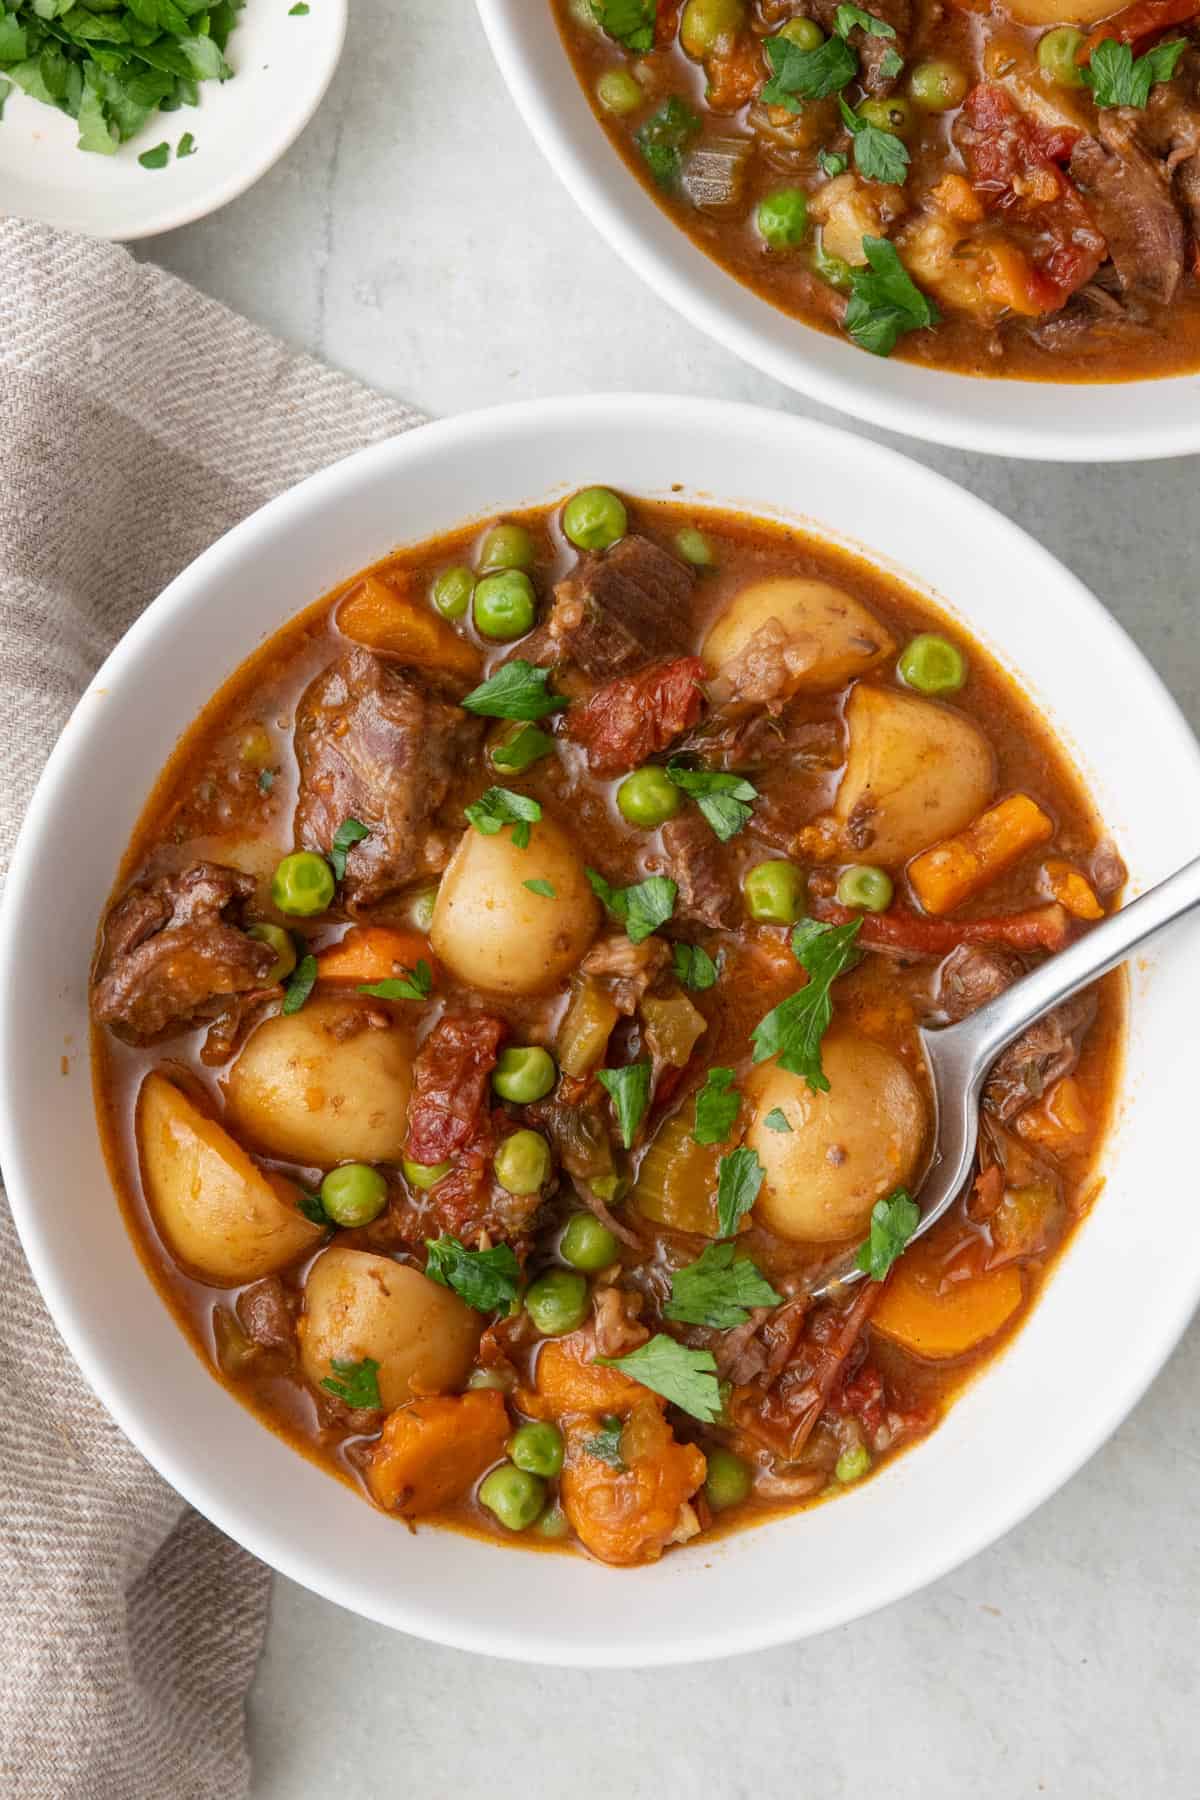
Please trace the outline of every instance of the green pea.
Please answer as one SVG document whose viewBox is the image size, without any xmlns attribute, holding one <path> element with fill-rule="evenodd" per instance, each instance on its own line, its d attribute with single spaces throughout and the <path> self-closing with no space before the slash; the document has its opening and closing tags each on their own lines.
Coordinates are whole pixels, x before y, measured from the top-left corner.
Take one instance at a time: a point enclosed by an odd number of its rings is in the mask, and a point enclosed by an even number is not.
<svg viewBox="0 0 1200 1800">
<path fill-rule="evenodd" d="M 534 1526 L 534 1530 L 538 1536 L 550 1540 L 558 1540 L 567 1537 L 569 1526 L 565 1515 L 556 1505 L 547 1508 Z"/>
<path fill-rule="evenodd" d="M 435 608 L 447 620 L 458 620 L 466 615 L 475 587 L 475 576 L 469 568 L 460 565 L 443 570 L 432 583 L 431 596 Z"/>
<path fill-rule="evenodd" d="M 545 1097 L 553 1088 L 557 1079 L 557 1068 L 553 1057 L 543 1048 L 536 1046 L 524 1046 L 507 1049 L 501 1053 L 492 1078 L 493 1088 L 501 1098 L 520 1104 L 526 1104 Z"/>
<path fill-rule="evenodd" d="M 843 1452 L 839 1457 L 835 1466 L 835 1475 L 839 1482 L 850 1484 L 860 1479 L 869 1471 L 871 1464 L 870 1454 L 864 1445 L 858 1444 Z"/>
<path fill-rule="evenodd" d="M 903 651 L 897 663 L 897 672 L 906 685 L 925 695 L 939 695 L 959 691 L 967 680 L 967 662 L 961 651 L 945 638 L 935 634 L 922 634 L 912 640 Z"/>
<path fill-rule="evenodd" d="M 1083 71 L 1078 64 L 1077 55 L 1085 40 L 1082 32 L 1071 26 L 1062 26 L 1049 31 L 1039 39 L 1037 47 L 1037 60 L 1040 70 L 1055 84 L 1066 87 L 1079 88 L 1085 85 Z"/>
<path fill-rule="evenodd" d="M 601 74 L 595 84 L 596 99 L 608 111 L 619 116 L 626 116 L 634 112 L 644 103 L 646 96 L 640 84 L 627 69 L 610 69 Z"/>
<path fill-rule="evenodd" d="M 758 922 L 792 925 L 800 917 L 804 898 L 804 877 L 794 864 L 784 860 L 770 860 L 750 868 L 744 879 L 743 890 L 746 907 L 751 918 Z"/>
<path fill-rule="evenodd" d="M 387 1182 L 375 1168 L 362 1164 L 352 1163 L 338 1167 L 327 1174 L 321 1184 L 320 1195 L 325 1212 L 335 1224 L 349 1228 L 365 1226 L 379 1216 L 387 1203 Z"/>
<path fill-rule="evenodd" d="M 490 1472 L 478 1489 L 479 1502 L 507 1529 L 514 1532 L 526 1530 L 540 1516 L 545 1504 L 546 1492 L 544 1482 L 537 1476 L 506 1463 Z"/>
<path fill-rule="evenodd" d="M 524 1297 L 525 1308 L 538 1331 L 544 1336 L 553 1337 L 573 1331 L 583 1322 L 587 1312 L 589 1297 L 588 1283 L 584 1275 L 563 1269 L 552 1269 L 531 1283 Z"/>
<path fill-rule="evenodd" d="M 807 227 L 807 196 L 803 190 L 796 188 L 784 188 L 766 196 L 759 202 L 756 215 L 757 228 L 765 243 L 773 250 L 782 250 L 796 246 L 803 240 Z"/>
<path fill-rule="evenodd" d="M 438 885 L 434 884 L 419 890 L 410 897 L 407 910 L 408 920 L 416 930 L 427 934 L 431 928 L 438 892 Z"/>
<path fill-rule="evenodd" d="M 265 985 L 274 985 L 282 981 L 297 965 L 297 953 L 291 935 L 281 927 L 273 924 L 256 924 L 250 928 L 248 934 L 251 938 L 269 945 L 275 952 L 276 960 L 264 978 Z"/>
<path fill-rule="evenodd" d="M 289 854 L 278 864 L 271 881 L 271 900 L 276 909 L 285 914 L 301 917 L 311 917 L 325 911 L 334 899 L 335 885 L 333 871 L 325 858 L 313 852 L 302 851 Z"/>
<path fill-rule="evenodd" d="M 477 1367 L 472 1372 L 467 1382 L 467 1388 L 471 1390 L 488 1390 L 506 1393 L 510 1392 L 514 1384 L 512 1376 L 495 1369 Z"/>
<path fill-rule="evenodd" d="M 968 79 L 965 72 L 954 62 L 942 58 L 918 63 L 913 69 L 909 81 L 909 89 L 914 102 L 925 111 L 939 113 L 952 110 L 962 105 L 968 86 Z"/>
<path fill-rule="evenodd" d="M 882 912 L 890 905 L 894 891 L 893 881 L 883 869 L 869 865 L 855 865 L 844 870 L 839 878 L 836 891 L 837 900 L 843 906 L 873 912 Z"/>
<path fill-rule="evenodd" d="M 727 1449 L 717 1447 L 707 1451 L 707 1471 L 705 1483 L 705 1495 L 714 1511 L 719 1512 L 744 1501 L 749 1495 L 752 1485 L 752 1470 L 747 1463 Z"/>
<path fill-rule="evenodd" d="M 746 16 L 744 0 L 687 0 L 680 22 L 679 41 L 686 55 L 698 61 L 717 49 L 723 41 L 733 37 L 742 28 Z"/>
<path fill-rule="evenodd" d="M 451 1170 L 452 1164 L 448 1161 L 433 1165 L 424 1165 L 404 1158 L 401 1166 L 406 1179 L 411 1186 L 421 1191 L 428 1191 Z"/>
<path fill-rule="evenodd" d="M 536 550 L 533 538 L 527 529 L 519 524 L 506 523 L 493 526 L 485 535 L 477 557 L 477 569 L 480 574 L 487 574 L 503 570 L 527 570 L 533 567 L 536 559 Z"/>
<path fill-rule="evenodd" d="M 617 1258 L 619 1251 L 618 1240 L 591 1212 L 581 1212 L 572 1216 L 565 1229 L 560 1244 L 560 1252 L 564 1260 L 574 1268 L 587 1272 L 596 1272 L 609 1267 Z"/>
<path fill-rule="evenodd" d="M 527 1195 L 537 1192 L 548 1179 L 551 1169 L 551 1154 L 546 1139 L 533 1130 L 520 1130 L 504 1139 L 495 1153 L 494 1170 L 496 1179 L 507 1192 L 519 1195 Z"/>
<path fill-rule="evenodd" d="M 904 137 L 911 131 L 914 121 L 912 109 L 908 101 L 899 95 L 884 99 L 868 99 L 861 102 L 857 110 L 858 116 L 867 124 L 892 135 Z"/>
<path fill-rule="evenodd" d="M 825 40 L 825 34 L 813 19 L 798 18 L 789 21 L 783 25 L 777 35 L 792 43 L 802 50 L 810 51 L 818 48 Z"/>
<path fill-rule="evenodd" d="M 707 568 L 715 566 L 715 554 L 711 541 L 695 527 L 687 527 L 680 530 L 676 536 L 675 543 L 677 550 L 684 560 L 696 567 Z"/>
<path fill-rule="evenodd" d="M 552 1423 L 532 1422 L 519 1426 L 506 1446 L 509 1457 L 517 1468 L 527 1473 L 545 1478 L 558 1476 L 563 1464 L 563 1440 L 561 1432 Z"/>
<path fill-rule="evenodd" d="M 611 1173 L 594 1178 L 589 1184 L 591 1192 L 607 1205 L 612 1206 L 624 1198 L 629 1186 L 628 1178 L 618 1173 Z"/>
<path fill-rule="evenodd" d="M 475 588 L 473 609 L 475 626 L 481 635 L 494 641 L 507 642 L 522 637 L 532 628 L 536 614 L 536 596 L 529 576 L 517 568 L 483 576 Z"/>
<path fill-rule="evenodd" d="M 593 551 L 607 548 L 624 536 L 627 528 L 627 511 L 619 496 L 606 488 L 594 487 L 580 491 L 567 502 L 562 512 L 562 528 L 569 541 L 578 548 Z"/>
<path fill-rule="evenodd" d="M 626 777 L 618 789 L 616 798 L 619 811 L 629 823 L 643 829 L 654 829 L 676 815 L 682 804 L 682 794 L 663 769 L 654 765 L 647 765 Z"/>
</svg>

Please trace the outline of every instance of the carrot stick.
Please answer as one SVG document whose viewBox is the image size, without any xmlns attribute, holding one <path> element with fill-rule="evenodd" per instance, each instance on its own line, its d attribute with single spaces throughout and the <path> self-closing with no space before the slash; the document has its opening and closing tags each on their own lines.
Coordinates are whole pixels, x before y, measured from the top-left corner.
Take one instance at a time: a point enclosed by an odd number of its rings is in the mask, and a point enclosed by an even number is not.
<svg viewBox="0 0 1200 1800">
<path fill-rule="evenodd" d="M 482 662 L 476 649 L 426 606 L 384 579 L 368 575 L 339 604 L 334 619 L 339 631 L 368 648 L 417 667 L 451 672 L 470 680 L 478 679 Z"/>
<path fill-rule="evenodd" d="M 908 879 L 925 912 L 937 915 L 951 912 L 975 895 L 1015 863 L 1027 851 L 1053 836 L 1053 822 L 1029 796 L 1020 793 L 1010 796 L 982 813 L 967 828 L 917 856 L 908 866 Z"/>
<path fill-rule="evenodd" d="M 338 943 L 320 953 L 317 959 L 319 980 L 326 981 L 372 983 L 399 977 L 414 970 L 418 961 L 423 959 L 433 968 L 427 940 L 419 933 L 380 926 L 352 926 Z"/>
<path fill-rule="evenodd" d="M 1065 909 L 1056 903 L 997 917 L 959 921 L 931 918 L 894 908 L 882 914 L 861 914 L 831 902 L 813 898 L 812 914 L 826 923 L 845 924 L 861 916 L 862 924 L 857 941 L 863 948 L 904 955 L 943 957 L 963 943 L 1002 944 L 1021 950 L 1060 950 L 1069 939 L 1069 920 Z"/>
<path fill-rule="evenodd" d="M 1087 921 L 1096 921 L 1104 916 L 1104 910 L 1086 878 L 1068 862 L 1058 859 L 1048 859 L 1043 868 L 1046 891 L 1075 917 Z"/>
</svg>

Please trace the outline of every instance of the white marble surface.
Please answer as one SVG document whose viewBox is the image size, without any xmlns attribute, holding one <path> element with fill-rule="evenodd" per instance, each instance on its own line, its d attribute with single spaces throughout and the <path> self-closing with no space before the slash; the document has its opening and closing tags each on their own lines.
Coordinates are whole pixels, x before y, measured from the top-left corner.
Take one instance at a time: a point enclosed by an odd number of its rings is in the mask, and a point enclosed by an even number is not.
<svg viewBox="0 0 1200 1800">
<path fill-rule="evenodd" d="M 1200 1373 L 1200 1328 L 1195 1328 L 1135 1415 L 1071 1485 L 1005 1541 L 923 1594 L 809 1645 L 674 1673 L 591 1674 L 519 1669 L 428 1647 L 361 1622 L 279 1580 L 271 1630 L 250 1710 L 257 1800 L 305 1800 L 337 1791 L 364 1800 L 407 1792 L 472 1800 L 507 1790 L 538 1800 L 573 1792 L 597 1800 L 647 1800 L 693 1792 L 730 1800 L 786 1786 L 816 1800 L 868 1791 L 895 1800 L 999 1800 L 1044 1794 L 1068 1800 L 1192 1800 L 1200 1790 L 1197 1607 L 1200 1573 L 1193 1484 L 1198 1464 L 1193 1398 Z M 803 412 L 818 411 L 741 364 L 676 318 L 616 261 L 541 160 L 496 76 L 469 0 L 355 0 L 345 62 L 321 113 L 292 153 L 253 192 L 211 219 L 144 248 L 158 260 L 282 334 L 367 380 L 440 414 L 521 397 L 586 390 L 651 388 L 746 399 Z M 1200 725 L 1200 634 L 1196 633 L 1196 462 L 1084 469 L 1001 462 L 907 444 L 902 447 L 983 495 L 1058 553 L 1114 609 Z"/>
</svg>

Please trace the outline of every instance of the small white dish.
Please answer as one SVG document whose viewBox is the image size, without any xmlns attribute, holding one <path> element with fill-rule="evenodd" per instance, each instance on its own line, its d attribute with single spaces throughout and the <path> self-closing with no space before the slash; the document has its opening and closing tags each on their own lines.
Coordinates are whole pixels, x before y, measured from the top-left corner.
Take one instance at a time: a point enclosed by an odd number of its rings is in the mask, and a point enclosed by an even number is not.
<svg viewBox="0 0 1200 1800">
<path fill-rule="evenodd" d="M 224 1531 L 288 1576 L 363 1616 L 451 1646 L 561 1667 L 675 1664 L 768 1647 L 842 1624 L 933 1580 L 1007 1531 L 1067 1479 L 1122 1421 L 1172 1349 L 1200 1297 L 1200 1247 L 1190 1169 L 1195 1019 L 1200 1006 L 1200 927 L 1189 922 L 1155 943 L 1130 971 L 1131 1021 L 1119 1120 L 1105 1147 L 1102 1191 L 1024 1328 L 963 1394 L 934 1435 L 840 1501 L 627 1571 L 575 1557 L 538 1555 L 428 1527 L 411 1534 L 273 1435 L 208 1373 L 152 1285 L 124 1226 L 97 1134 L 88 1051 L 87 977 L 99 918 L 147 793 L 181 732 L 242 660 L 299 610 L 398 544 L 416 543 L 476 519 L 553 501 L 598 480 L 636 494 L 783 518 L 898 571 L 963 622 L 1027 691 L 1075 760 L 1130 870 L 1133 892 L 1161 879 L 1200 849 L 1200 749 L 1154 673 L 1100 605 L 1032 539 L 968 493 L 888 449 L 781 413 L 672 396 L 613 396 L 530 403 L 435 423 L 363 451 L 276 499 L 205 552 L 142 615 L 89 685 L 48 763 L 20 835 L 0 916 L 0 1163 L 28 1259 L 58 1328 L 102 1402 L 162 1476 Z"/>
<path fill-rule="evenodd" d="M 227 58 L 236 74 L 224 83 L 203 82 L 199 106 L 152 116 L 140 133 L 110 156 L 78 151 L 76 121 L 16 89 L 8 95 L 0 125 L 0 209 L 12 215 L 101 238 L 130 241 L 177 228 L 213 212 L 251 187 L 292 144 L 317 110 L 338 64 L 346 31 L 349 0 L 310 0 L 308 14 L 292 15 L 293 0 L 249 0 L 228 43 Z M 137 158 L 165 140 L 173 152 L 165 168 L 147 171 Z M 173 153 L 185 131 L 195 138 L 195 153 L 180 159 Z"/>
<path fill-rule="evenodd" d="M 548 0 L 476 0 L 477 9 L 514 103 L 552 167 L 590 220 L 638 274 L 685 318 L 763 372 L 816 400 L 877 426 L 960 449 L 1014 457 L 1079 462 L 1134 461 L 1200 452 L 1200 374 L 1148 381 L 1087 384 L 974 378 L 868 354 L 840 336 L 826 334 L 781 311 L 730 275 L 689 238 L 628 169 L 599 124 L 567 56 Z"/>
</svg>

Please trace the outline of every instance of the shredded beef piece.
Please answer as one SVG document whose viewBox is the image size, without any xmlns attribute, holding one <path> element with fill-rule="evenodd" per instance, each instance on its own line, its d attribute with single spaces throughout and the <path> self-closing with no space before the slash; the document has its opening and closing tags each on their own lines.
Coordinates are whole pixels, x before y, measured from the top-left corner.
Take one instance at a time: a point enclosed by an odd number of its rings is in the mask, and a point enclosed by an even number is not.
<svg viewBox="0 0 1200 1800">
<path fill-rule="evenodd" d="M 278 1276 L 272 1276 L 253 1284 L 242 1292 L 236 1303 L 237 1316 L 243 1328 L 252 1341 L 264 1348 L 294 1354 L 296 1347 L 294 1321 L 283 1284 Z"/>
<path fill-rule="evenodd" d="M 414 1062 L 412 1095 L 409 1104 L 407 1154 L 411 1160 L 424 1165 L 435 1165 L 455 1157 L 471 1143 L 486 1112 L 489 1081 L 506 1028 L 502 1020 L 480 1013 L 446 1014 L 427 1037 Z"/>
<path fill-rule="evenodd" d="M 679 658 L 687 654 L 687 626 L 694 575 L 688 567 L 644 537 L 629 534 L 606 552 L 584 555 L 573 572 L 557 585 L 547 628 L 563 659 L 572 661 L 591 676 L 602 679 L 639 668 L 650 660 Z"/>
<path fill-rule="evenodd" d="M 803 1332 L 789 1353 L 787 1365 L 763 1394 L 756 1386 L 736 1389 L 730 1407 L 736 1426 L 788 1462 L 798 1461 L 818 1420 L 841 1383 L 859 1367 L 866 1353 L 861 1334 L 882 1290 L 879 1283 L 863 1282 L 849 1307 L 819 1306 L 804 1322 Z"/>
<path fill-rule="evenodd" d="M 593 1296 L 595 1353 L 600 1356 L 616 1358 L 629 1353 L 648 1341 L 650 1332 L 638 1317 L 643 1303 L 642 1296 L 627 1289 L 613 1286 L 597 1289 Z"/>
<path fill-rule="evenodd" d="M 754 1309 L 745 1324 L 713 1335 L 710 1345 L 720 1377 L 740 1386 L 755 1384 L 765 1389 L 782 1373 L 793 1353 L 804 1323 L 808 1300 L 802 1296 L 779 1307 Z"/>
<path fill-rule="evenodd" d="M 891 1405 L 888 1400 L 885 1384 L 878 1370 L 869 1361 L 864 1363 L 853 1377 L 838 1384 L 830 1398 L 831 1410 L 858 1420 L 871 1451 L 878 1456 L 901 1442 L 930 1431 L 937 1420 L 936 1408 L 925 1406 L 904 1410 Z"/>
<path fill-rule="evenodd" d="M 567 717 L 566 735 L 585 748 L 591 773 L 610 777 L 637 767 L 669 747 L 675 738 L 696 724 L 705 698 L 700 684 L 705 670 L 700 658 L 686 657 L 672 662 L 655 664 L 634 674 L 618 676 L 596 691 L 584 705 L 573 708 Z"/>
<path fill-rule="evenodd" d="M 1004 951 L 963 943 L 944 960 L 939 972 L 938 996 L 941 1007 L 951 1021 L 961 1020 L 1002 993 L 1027 971 L 1020 957 Z"/>
<path fill-rule="evenodd" d="M 1070 174 L 1080 187 L 1092 216 L 1103 235 L 1123 290 L 1136 297 L 1165 304 L 1171 303 L 1184 276 L 1186 245 L 1184 221 L 1174 201 L 1165 164 L 1145 150 L 1128 127 L 1105 111 L 1100 112 L 1097 137 L 1085 136 L 1073 147 Z"/>
<path fill-rule="evenodd" d="M 623 1015 L 632 1016 L 644 994 L 671 963 L 671 949 L 665 940 L 653 935 L 635 945 L 624 933 L 601 938 L 588 953 L 581 964 L 581 973 L 604 980 L 615 1005 Z"/>
<path fill-rule="evenodd" d="M 380 900 L 417 877 L 443 868 L 453 848 L 453 836 L 428 829 L 457 771 L 466 765 L 478 746 L 484 723 L 434 695 L 388 662 L 357 646 L 317 677 L 300 701 L 294 740 L 300 771 L 300 790 L 295 819 L 296 844 L 328 854 L 337 831 L 347 819 L 358 819 L 370 834 L 348 851 L 342 893 L 348 905 L 361 906 Z"/>
<path fill-rule="evenodd" d="M 256 888 L 252 877 L 221 865 L 199 862 L 181 874 L 165 875 L 132 888 L 109 914 L 91 1002 L 94 1017 L 125 1042 L 142 1046 L 170 1032 L 188 1029 L 219 1013 L 230 997 L 260 989 L 276 957 L 271 947 L 250 938 L 232 922 Z"/>
<path fill-rule="evenodd" d="M 1115 897 L 1124 886 L 1128 878 L 1126 868 L 1115 846 L 1107 839 L 1097 845 L 1091 856 L 1088 870 L 1094 892 L 1101 901 L 1108 901 Z"/>
<path fill-rule="evenodd" d="M 759 1468 L 755 1471 L 753 1479 L 753 1490 L 757 1499 L 769 1501 L 782 1501 L 804 1498 L 819 1491 L 829 1480 L 829 1470 L 823 1467 L 807 1471 L 799 1471 L 788 1474 L 771 1469 Z"/>
<path fill-rule="evenodd" d="M 200 1051 L 200 1059 L 207 1066 L 219 1066 L 230 1059 L 256 1024 L 265 1007 L 278 998 L 280 990 L 276 987 L 255 989 L 237 996 L 225 1005 L 210 1026 Z"/>
<path fill-rule="evenodd" d="M 998 1060 L 990 1073 L 984 1093 L 984 1106 L 1002 1121 L 1008 1122 L 1062 1076 L 1071 1073 L 1078 1063 L 1082 1042 L 1096 1014 L 1096 999 L 1086 992 L 1062 1003 L 1020 1036 Z M 952 1020 L 961 1019 L 997 997 L 1026 971 L 1020 958 L 963 944 L 947 958 L 941 969 L 939 996 L 942 1007 Z"/>
<path fill-rule="evenodd" d="M 720 929 L 729 928 L 736 918 L 737 898 L 720 849 L 721 845 L 704 819 L 697 811 L 688 810 L 666 823 L 662 829 L 667 871 L 679 888 L 674 917 L 676 923 L 690 922 Z"/>
</svg>

